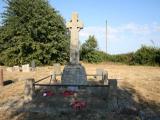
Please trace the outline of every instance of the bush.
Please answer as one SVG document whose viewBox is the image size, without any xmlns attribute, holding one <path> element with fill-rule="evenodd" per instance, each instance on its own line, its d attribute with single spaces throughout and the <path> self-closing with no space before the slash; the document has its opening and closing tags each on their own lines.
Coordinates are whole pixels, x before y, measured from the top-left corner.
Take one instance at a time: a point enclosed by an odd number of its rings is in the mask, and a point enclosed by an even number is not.
<svg viewBox="0 0 160 120">
<path fill-rule="evenodd" d="M 133 53 L 129 53 L 127 54 L 122 54 L 114 55 L 110 55 L 109 60 L 110 61 L 114 62 L 118 62 L 122 63 L 129 64 L 130 62 L 133 58 Z"/>
<path fill-rule="evenodd" d="M 106 61 L 108 58 L 107 54 L 101 51 L 95 51 L 97 50 L 93 51 L 92 51 L 88 53 L 83 56 L 83 61 L 91 63 L 98 63 Z"/>
<path fill-rule="evenodd" d="M 86 61 L 84 62 L 94 63 L 98 63 L 107 61 L 116 62 L 132 65 L 137 65 L 135 64 L 144 65 L 152 65 L 152 66 L 156 65 L 160 65 L 160 48 L 158 48 L 147 46 L 143 46 L 134 53 L 133 52 L 125 54 L 111 55 L 109 55 L 101 51 L 94 50 L 86 52 L 87 53 L 83 54 L 83 52 L 80 53 L 84 55 L 82 55 L 81 56 L 81 60 Z"/>
<path fill-rule="evenodd" d="M 156 65 L 157 63 L 160 67 L 160 50 L 159 48 L 156 52 L 155 59 Z"/>
<path fill-rule="evenodd" d="M 142 46 L 141 48 L 137 50 L 133 56 L 133 58 L 131 62 L 131 63 L 135 64 L 146 65 L 157 65 L 159 64 L 160 66 L 160 49 L 158 48 L 146 46 Z"/>
</svg>

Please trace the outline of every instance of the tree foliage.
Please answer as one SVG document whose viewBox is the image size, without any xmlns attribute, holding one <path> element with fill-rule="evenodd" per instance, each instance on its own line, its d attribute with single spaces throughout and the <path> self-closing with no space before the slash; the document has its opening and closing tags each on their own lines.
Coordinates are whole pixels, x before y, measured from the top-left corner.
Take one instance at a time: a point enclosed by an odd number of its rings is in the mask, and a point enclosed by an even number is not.
<svg viewBox="0 0 160 120">
<path fill-rule="evenodd" d="M 81 49 L 82 47 L 83 52 L 87 52 L 96 50 L 98 46 L 97 41 L 95 37 L 90 35 L 88 39 L 88 40 L 85 41 L 87 42 L 83 43 Z"/>
<path fill-rule="evenodd" d="M 108 55 L 107 54 L 103 52 L 98 50 L 98 44 L 96 38 L 93 36 L 89 36 L 89 38 L 85 41 L 86 42 L 82 44 L 81 49 L 81 60 L 86 61 L 84 62 L 95 63 L 99 63 L 107 60 L 108 59 Z"/>
<path fill-rule="evenodd" d="M 1 27 L 0 28 L 0 63 L 2 64 L 12 66 L 10 65 L 22 64 L 30 62 L 31 60 L 35 60 L 37 64 L 50 64 L 53 62 L 58 62 L 63 63 L 67 61 L 69 56 L 68 55 L 69 41 L 68 32 L 65 26 L 65 22 L 64 20 L 59 14 L 56 10 L 49 5 L 47 0 L 6 0 L 7 2 L 7 6 L 5 11 L 2 16 L 3 18 L 3 23 Z"/>
<path fill-rule="evenodd" d="M 133 58 L 131 61 L 132 64 L 149 65 L 155 65 L 159 64 L 160 66 L 160 49 L 158 48 L 146 46 L 142 46 L 141 48 L 137 50 L 133 56 Z"/>
<path fill-rule="evenodd" d="M 89 38 L 81 45 L 80 54 L 80 59 L 86 61 L 88 60 L 91 54 L 91 52 L 94 52 L 97 48 L 98 44 L 97 46 L 97 41 L 95 37 L 93 36 L 89 36 Z"/>
<path fill-rule="evenodd" d="M 150 66 L 160 65 L 160 48 L 153 47 L 151 46 L 145 46 L 143 45 L 142 47 L 135 52 L 133 52 L 125 54 L 109 55 L 108 59 L 109 61 L 123 63 L 131 65 L 152 65 Z"/>
<path fill-rule="evenodd" d="M 83 61 L 91 63 L 98 63 L 102 62 L 107 61 L 108 57 L 109 56 L 105 53 L 101 51 L 95 50 L 93 51 L 91 51 L 84 56 Z"/>
<path fill-rule="evenodd" d="M 121 54 L 113 55 L 109 55 L 108 59 L 109 57 L 109 61 L 116 62 L 129 64 L 130 62 L 133 58 L 134 53 L 132 51 L 131 53 Z"/>
<path fill-rule="evenodd" d="M 158 48 L 150 46 L 144 46 L 144 45 L 139 49 L 135 52 L 134 52 L 123 54 L 112 55 L 104 53 L 104 52 L 97 50 L 97 42 L 94 36 L 89 36 L 88 40 L 86 40 L 86 42 L 82 44 L 81 49 L 81 60 L 86 61 L 84 62 L 95 63 L 104 62 L 106 61 L 117 62 L 132 65 L 153 65 L 160 65 L 160 48 Z"/>
</svg>

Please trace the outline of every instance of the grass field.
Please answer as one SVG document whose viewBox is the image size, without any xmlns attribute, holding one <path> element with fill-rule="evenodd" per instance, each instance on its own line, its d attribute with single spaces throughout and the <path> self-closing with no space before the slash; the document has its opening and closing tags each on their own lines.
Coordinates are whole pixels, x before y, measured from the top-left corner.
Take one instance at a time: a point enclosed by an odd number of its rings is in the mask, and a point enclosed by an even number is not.
<svg viewBox="0 0 160 120">
<path fill-rule="evenodd" d="M 118 81 L 118 88 L 122 90 L 126 90 L 131 94 L 131 98 L 135 103 L 141 107 L 145 108 L 149 108 L 153 110 L 155 113 L 160 114 L 160 67 L 140 66 L 131 66 L 119 64 L 108 63 L 104 63 L 102 64 L 82 64 L 86 67 L 87 74 L 93 74 L 96 72 L 96 68 L 100 68 L 104 69 L 109 72 L 108 73 L 110 79 L 117 79 Z M 51 66 L 46 66 L 42 67 L 38 67 L 36 71 L 34 72 L 25 73 L 21 72 L 9 72 L 5 70 L 5 67 L 1 67 L 4 68 L 4 81 L 11 80 L 15 83 L 7 85 L 2 88 L 0 88 L 0 106 L 14 99 L 22 98 L 23 97 L 24 85 L 24 79 L 29 77 L 33 77 L 37 80 L 44 77 L 48 75 L 53 71 L 53 67 Z M 8 112 L 4 112 L 4 111 L 0 109 L 0 119 L 5 120 L 10 118 L 6 117 L 10 115 L 9 110 Z M 21 114 L 20 116 L 15 116 L 17 117 L 13 118 L 18 120 L 23 118 Z M 61 66 L 62 70 L 64 66 Z"/>
</svg>

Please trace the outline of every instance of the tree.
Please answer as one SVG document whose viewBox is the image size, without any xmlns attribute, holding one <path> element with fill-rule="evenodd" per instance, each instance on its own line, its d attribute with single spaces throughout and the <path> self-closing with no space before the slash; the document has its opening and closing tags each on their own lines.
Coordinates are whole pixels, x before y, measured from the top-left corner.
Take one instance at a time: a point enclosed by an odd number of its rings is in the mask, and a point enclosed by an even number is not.
<svg viewBox="0 0 160 120">
<path fill-rule="evenodd" d="M 82 60 L 89 52 L 96 50 L 98 45 L 97 46 L 97 41 L 95 37 L 90 35 L 89 38 L 85 41 L 86 42 L 82 44 L 81 47 L 80 51 L 81 57 Z"/>
<path fill-rule="evenodd" d="M 144 46 L 144 44 L 141 48 L 136 51 L 133 57 L 133 63 L 137 64 L 146 65 L 155 65 L 160 63 L 160 61 L 158 61 L 158 58 L 160 58 L 159 55 L 160 57 L 160 49 L 158 48 L 157 48 L 150 46 Z"/>
<path fill-rule="evenodd" d="M 86 39 L 86 42 L 82 44 L 81 48 L 83 52 L 87 52 L 96 50 L 98 45 L 97 42 L 96 38 L 95 37 L 90 35 L 88 39 L 87 41 Z"/>
<path fill-rule="evenodd" d="M 67 29 L 66 29 L 64 20 L 59 14 L 56 10 L 49 5 L 47 0 L 6 0 L 7 2 L 7 6 L 6 10 L 3 14 L 3 23 L 1 27 L 0 28 L 0 56 L 1 54 L 0 63 L 2 64 L 12 66 L 10 65 L 22 64 L 30 62 L 31 60 L 35 60 L 37 64 L 50 64 L 53 62 L 58 62 L 63 63 L 67 61 L 69 57 L 68 55 L 69 49 L 69 37 Z"/>
<path fill-rule="evenodd" d="M 86 42 L 82 44 L 80 52 L 81 54 L 80 59 L 84 61 L 91 62 L 91 63 L 94 62 L 98 62 L 102 61 L 102 58 L 98 59 L 100 58 L 96 56 L 100 56 L 101 53 L 97 51 L 97 46 L 98 46 L 96 38 L 93 36 L 89 36 L 88 40 L 84 41 Z"/>
</svg>

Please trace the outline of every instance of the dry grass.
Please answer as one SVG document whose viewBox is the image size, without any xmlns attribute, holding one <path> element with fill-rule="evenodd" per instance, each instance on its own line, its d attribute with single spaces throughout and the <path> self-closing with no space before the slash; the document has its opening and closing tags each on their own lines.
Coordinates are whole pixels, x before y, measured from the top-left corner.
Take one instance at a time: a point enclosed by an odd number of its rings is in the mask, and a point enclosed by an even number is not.
<svg viewBox="0 0 160 120">
<path fill-rule="evenodd" d="M 105 69 L 107 72 L 108 70 L 109 78 L 113 78 L 118 80 L 118 86 L 123 89 L 129 89 L 134 94 L 134 98 L 133 99 L 138 103 L 148 105 L 153 108 L 156 107 L 155 109 L 160 112 L 160 67 L 139 66 L 132 66 L 117 64 L 109 63 L 105 63 L 103 64 L 83 64 L 85 67 L 88 74 L 93 74 L 96 72 L 96 68 L 100 68 Z M 24 78 L 33 77 L 37 80 L 44 77 L 48 75 L 53 71 L 53 67 L 51 66 L 46 66 L 44 67 L 38 67 L 36 71 L 36 72 L 25 73 L 19 72 L 9 72 L 5 70 L 4 71 L 4 80 L 9 80 L 18 81 L 16 80 L 20 81 L 13 84 L 8 85 L 2 88 L 0 88 L 0 105 L 11 99 L 22 96 L 24 87 Z M 2 114 L 0 114 L 0 118 L 2 118 Z M 61 66 L 62 70 L 64 66 Z"/>
</svg>

